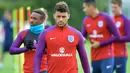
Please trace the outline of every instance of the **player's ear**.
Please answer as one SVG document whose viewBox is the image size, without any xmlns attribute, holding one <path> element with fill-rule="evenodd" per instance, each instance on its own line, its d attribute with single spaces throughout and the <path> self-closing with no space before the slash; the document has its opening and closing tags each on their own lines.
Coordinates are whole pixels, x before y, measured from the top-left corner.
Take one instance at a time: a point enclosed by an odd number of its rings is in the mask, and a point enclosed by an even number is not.
<svg viewBox="0 0 130 73">
<path fill-rule="evenodd" d="M 122 7 L 122 5 L 118 5 L 120 6 L 121 9 Z"/>
<path fill-rule="evenodd" d="M 53 13 L 53 17 L 55 20 L 55 13 Z"/>
<path fill-rule="evenodd" d="M 68 20 L 70 18 L 70 14 L 68 14 Z"/>
</svg>

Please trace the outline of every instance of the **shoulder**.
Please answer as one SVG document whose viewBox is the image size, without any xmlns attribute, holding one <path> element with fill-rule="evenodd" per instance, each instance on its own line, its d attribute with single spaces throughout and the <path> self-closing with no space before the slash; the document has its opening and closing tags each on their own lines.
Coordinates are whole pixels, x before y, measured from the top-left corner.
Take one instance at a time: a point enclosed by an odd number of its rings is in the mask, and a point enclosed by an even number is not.
<svg viewBox="0 0 130 73">
<path fill-rule="evenodd" d="M 78 37 L 83 37 L 80 31 L 73 27 L 69 26 L 68 25 L 69 30 L 70 30 L 75 33 Z"/>
<path fill-rule="evenodd" d="M 23 40 L 25 36 L 29 29 L 26 29 L 21 31 L 16 35 L 18 39 L 19 37 L 22 41 Z"/>
<path fill-rule="evenodd" d="M 86 20 L 87 21 L 90 17 L 89 16 L 85 16 L 83 20 L 83 22 L 84 24 Z"/>
<path fill-rule="evenodd" d="M 20 35 L 21 35 L 21 36 L 26 33 L 27 33 L 29 29 L 26 29 L 21 31 L 17 34 Z"/>
<path fill-rule="evenodd" d="M 99 15 L 105 17 L 110 16 L 108 14 L 104 12 L 100 12 Z"/>
<path fill-rule="evenodd" d="M 104 18 L 107 19 L 112 19 L 112 17 L 106 13 L 104 12 L 100 12 L 100 14 L 99 15 Z"/>
<path fill-rule="evenodd" d="M 112 23 L 113 22 L 114 24 L 114 21 L 112 17 L 106 13 L 102 12 L 100 12 L 100 16 L 103 17 L 104 21 L 108 24 L 108 23 Z"/>
<path fill-rule="evenodd" d="M 129 21 L 128 17 L 122 14 L 121 16 L 123 20 L 128 20 Z"/>
<path fill-rule="evenodd" d="M 47 29 L 51 27 L 51 25 L 47 25 L 49 24 L 45 25 L 45 29 Z"/>
<path fill-rule="evenodd" d="M 55 25 L 50 27 L 49 28 L 44 30 L 45 31 L 42 31 L 41 35 L 45 35 L 50 32 L 54 30 L 56 27 Z"/>
<path fill-rule="evenodd" d="M 90 18 L 89 16 L 85 16 L 83 20 L 84 21 Z"/>
</svg>

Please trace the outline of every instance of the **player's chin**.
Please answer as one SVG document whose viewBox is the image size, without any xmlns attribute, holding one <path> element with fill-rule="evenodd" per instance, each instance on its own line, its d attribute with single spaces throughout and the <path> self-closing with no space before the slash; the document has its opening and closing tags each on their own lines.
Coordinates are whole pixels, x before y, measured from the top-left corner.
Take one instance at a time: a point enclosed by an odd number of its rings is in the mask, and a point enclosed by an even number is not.
<svg viewBox="0 0 130 73">
<path fill-rule="evenodd" d="M 38 24 L 30 24 L 30 26 L 36 26 Z"/>
<path fill-rule="evenodd" d="M 64 27 L 64 25 L 62 24 L 58 24 L 59 27 Z"/>
<path fill-rule="evenodd" d="M 113 15 L 114 15 L 118 14 L 114 11 L 112 11 Z"/>
<path fill-rule="evenodd" d="M 33 24 L 30 24 L 31 27 Z"/>
<path fill-rule="evenodd" d="M 87 13 L 86 14 L 87 16 L 91 16 L 91 14 Z"/>
</svg>

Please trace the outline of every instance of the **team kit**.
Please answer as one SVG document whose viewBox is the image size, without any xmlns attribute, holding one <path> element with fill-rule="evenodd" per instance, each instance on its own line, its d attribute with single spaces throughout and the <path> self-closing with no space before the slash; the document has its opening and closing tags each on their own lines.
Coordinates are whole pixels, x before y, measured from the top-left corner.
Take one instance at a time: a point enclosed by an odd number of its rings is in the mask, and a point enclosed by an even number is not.
<svg viewBox="0 0 130 73">
<path fill-rule="evenodd" d="M 47 20 L 45 20 L 47 16 L 46 15 L 41 9 L 34 9 L 31 14 L 30 21 L 30 28 L 22 31 L 18 33 L 17 38 L 16 38 L 11 46 L 9 51 L 11 55 L 15 55 L 19 54 L 24 53 L 24 62 L 23 69 L 24 73 L 82 73 L 78 71 L 78 67 L 76 54 L 78 53 L 82 67 L 84 73 L 114 73 L 115 70 L 116 72 L 117 73 L 126 73 L 126 68 L 128 56 L 127 46 L 127 42 L 130 42 L 130 21 L 127 16 L 125 16 L 122 12 L 122 0 L 111 0 L 111 7 L 113 15 L 113 17 L 104 12 L 100 12 L 97 7 L 96 5 L 96 1 L 94 0 L 84 0 L 83 3 L 83 10 L 86 15 L 81 23 L 82 27 L 80 31 L 73 27 L 69 26 L 68 21 L 71 16 L 70 12 L 69 7 L 66 2 L 63 1 L 57 2 L 54 8 L 53 17 L 55 21 L 55 25 L 54 25 L 47 28 L 41 24 Z M 91 49 L 91 66 L 90 66 L 85 46 L 85 44 L 87 45 L 86 41 L 87 39 L 90 41 Z M 20 47 L 23 42 L 24 46 L 25 47 Z"/>
</svg>

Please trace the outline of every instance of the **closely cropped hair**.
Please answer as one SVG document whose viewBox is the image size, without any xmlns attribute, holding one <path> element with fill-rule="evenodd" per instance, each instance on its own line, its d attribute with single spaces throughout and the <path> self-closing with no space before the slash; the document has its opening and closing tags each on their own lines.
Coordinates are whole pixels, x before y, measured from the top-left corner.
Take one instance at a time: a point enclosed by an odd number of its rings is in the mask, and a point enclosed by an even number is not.
<svg viewBox="0 0 130 73">
<path fill-rule="evenodd" d="M 94 2 L 95 3 L 91 2 L 89 3 L 85 3 L 89 6 L 91 6 L 91 5 L 96 8 L 96 3 Z"/>
<path fill-rule="evenodd" d="M 60 2 L 58 2 L 55 7 L 54 12 L 58 11 L 61 12 L 66 12 L 70 13 L 69 8 L 66 2 L 62 1 Z"/>
<path fill-rule="evenodd" d="M 94 0 L 84 0 L 84 4 L 85 2 L 88 6 L 92 6 L 96 8 L 96 1 Z"/>
<path fill-rule="evenodd" d="M 117 5 L 122 6 L 122 0 L 112 0 L 111 3 L 114 4 L 119 4 Z"/>
<path fill-rule="evenodd" d="M 41 20 L 45 20 L 45 18 L 46 16 L 44 11 L 40 8 L 38 9 L 36 9 L 31 12 L 33 12 L 37 13 L 41 15 Z"/>
</svg>

